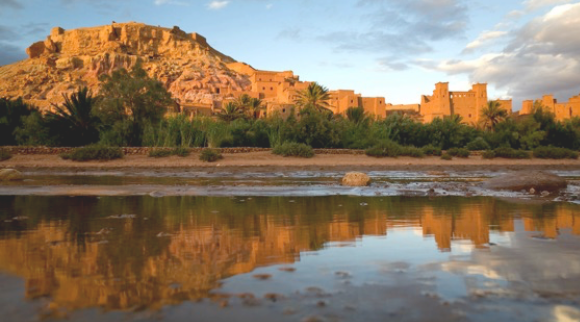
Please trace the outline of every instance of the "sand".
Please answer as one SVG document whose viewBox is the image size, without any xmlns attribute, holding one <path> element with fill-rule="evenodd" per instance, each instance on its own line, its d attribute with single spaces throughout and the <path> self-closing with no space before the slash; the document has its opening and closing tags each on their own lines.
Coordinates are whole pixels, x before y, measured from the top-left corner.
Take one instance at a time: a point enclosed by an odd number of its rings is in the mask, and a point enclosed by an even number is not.
<svg viewBox="0 0 580 322">
<path fill-rule="evenodd" d="M 309 159 L 276 156 L 268 152 L 253 152 L 237 154 L 224 154 L 224 159 L 213 163 L 206 163 L 199 160 L 199 153 L 194 153 L 185 158 L 174 156 L 166 158 L 153 158 L 143 155 L 130 155 L 118 160 L 102 162 L 95 161 L 87 162 L 76 162 L 68 160 L 62 160 L 58 155 L 15 155 L 10 159 L 0 163 L 0 168 L 10 168 L 25 171 L 46 170 L 71 171 L 71 172 L 96 170 L 103 171 L 111 170 L 136 171 L 150 170 L 171 171 L 192 170 L 214 172 L 218 171 L 239 172 L 251 171 L 258 172 L 307 170 L 312 171 L 355 171 L 400 170 L 423 171 L 442 170 L 451 171 L 512 170 L 580 170 L 580 160 L 551 160 L 537 159 L 515 160 L 497 158 L 492 160 L 487 160 L 479 156 L 473 156 L 467 159 L 455 158 L 449 162 L 438 157 L 427 157 L 419 159 L 407 157 L 393 158 L 374 158 L 363 155 L 340 154 L 336 155 L 317 155 L 313 158 Z"/>
</svg>

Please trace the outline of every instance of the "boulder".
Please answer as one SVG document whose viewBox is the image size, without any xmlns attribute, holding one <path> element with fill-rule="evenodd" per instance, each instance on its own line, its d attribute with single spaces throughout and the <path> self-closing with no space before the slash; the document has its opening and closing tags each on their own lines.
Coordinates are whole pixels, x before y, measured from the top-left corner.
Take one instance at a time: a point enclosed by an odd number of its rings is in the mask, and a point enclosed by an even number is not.
<svg viewBox="0 0 580 322">
<path fill-rule="evenodd" d="M 526 191 L 534 194 L 537 192 L 554 192 L 567 188 L 567 182 L 565 179 L 553 174 L 539 171 L 521 171 L 499 176 L 491 179 L 484 183 L 484 188 L 495 190 Z"/>
<path fill-rule="evenodd" d="M 1 170 L 0 171 L 0 181 L 15 181 L 22 180 L 24 179 L 22 173 L 16 170 L 10 169 L 3 169 Z"/>
<path fill-rule="evenodd" d="M 352 186 L 356 187 L 361 186 L 367 186 L 370 184 L 371 180 L 369 176 L 367 174 L 355 172 L 350 172 L 345 175 L 342 179 L 341 183 L 345 186 Z"/>
</svg>

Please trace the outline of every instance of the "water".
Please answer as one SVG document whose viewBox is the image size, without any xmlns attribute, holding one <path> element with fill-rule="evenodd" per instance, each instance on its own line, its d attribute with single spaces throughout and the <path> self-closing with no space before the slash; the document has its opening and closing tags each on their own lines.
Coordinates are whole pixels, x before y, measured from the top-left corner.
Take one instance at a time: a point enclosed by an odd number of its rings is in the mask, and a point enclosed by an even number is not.
<svg viewBox="0 0 580 322">
<path fill-rule="evenodd" d="M 224 320 L 249 321 L 488 321 L 493 319 L 519 321 L 580 321 L 580 204 L 502 199 L 491 197 L 322 196 L 314 197 L 262 197 L 237 195 L 233 197 L 175 196 L 156 198 L 149 196 L 0 196 L 0 309 L 2 321 L 75 320 L 137 321 L 178 320 L 213 321 Z"/>
</svg>

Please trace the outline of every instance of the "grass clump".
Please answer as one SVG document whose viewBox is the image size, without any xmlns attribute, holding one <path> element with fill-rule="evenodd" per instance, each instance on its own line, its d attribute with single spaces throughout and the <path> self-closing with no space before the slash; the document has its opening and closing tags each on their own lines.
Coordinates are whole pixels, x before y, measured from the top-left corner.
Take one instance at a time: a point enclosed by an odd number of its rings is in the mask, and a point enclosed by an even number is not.
<svg viewBox="0 0 580 322">
<path fill-rule="evenodd" d="M 578 152 L 568 149 L 564 148 L 550 147 L 537 147 L 533 152 L 533 156 L 537 158 L 548 159 L 578 159 L 579 155 Z"/>
<path fill-rule="evenodd" d="M 495 152 L 492 150 L 487 150 L 483 152 L 482 157 L 484 159 L 494 159 L 496 156 Z"/>
<path fill-rule="evenodd" d="M 407 156 L 415 158 L 422 158 L 426 155 L 425 154 L 422 149 L 412 146 L 408 146 L 403 148 L 401 156 L 402 155 Z"/>
<path fill-rule="evenodd" d="M 468 149 L 462 148 L 452 148 L 447 151 L 447 155 L 448 154 L 453 157 L 466 158 L 468 158 L 470 154 L 470 152 Z"/>
<path fill-rule="evenodd" d="M 470 142 L 466 145 L 466 148 L 471 151 L 477 151 L 488 150 L 491 148 L 489 144 L 481 137 L 477 137 L 476 139 Z"/>
<path fill-rule="evenodd" d="M 79 161 L 90 161 L 92 160 L 105 161 L 123 158 L 123 152 L 121 148 L 115 147 L 110 147 L 95 145 L 91 145 L 93 146 L 88 146 L 74 149 L 69 153 L 61 154 L 61 157 L 66 160 Z"/>
<path fill-rule="evenodd" d="M 427 145 L 423 147 L 422 150 L 425 155 L 434 156 L 440 156 L 442 155 L 442 151 L 441 148 L 433 146 L 434 145 Z"/>
<path fill-rule="evenodd" d="M 171 150 L 163 149 L 151 149 L 148 156 L 154 158 L 159 158 L 168 157 L 172 155 L 173 154 Z"/>
<path fill-rule="evenodd" d="M 494 151 L 496 157 L 511 159 L 529 159 L 531 158 L 531 154 L 525 151 L 521 150 L 516 150 L 512 148 L 506 147 L 502 147 L 500 148 L 496 148 Z"/>
<path fill-rule="evenodd" d="M 397 157 L 404 154 L 404 148 L 400 145 L 395 142 L 386 140 L 388 141 L 383 141 L 376 145 L 364 151 L 367 156 L 380 158 L 383 157 Z"/>
<path fill-rule="evenodd" d="M 1 149 L 0 150 L 0 161 L 4 161 L 9 159 L 13 156 L 7 150 Z"/>
<path fill-rule="evenodd" d="M 443 160 L 452 160 L 453 158 L 453 156 L 451 154 L 447 153 L 446 153 L 442 155 L 441 158 Z"/>
<path fill-rule="evenodd" d="M 224 158 L 223 157 L 222 155 L 219 151 L 212 149 L 203 149 L 201 153 L 199 159 L 204 162 L 214 162 Z"/>
<path fill-rule="evenodd" d="M 181 157 L 186 157 L 190 155 L 190 153 L 189 149 L 185 148 L 176 148 L 172 150 L 166 149 L 154 149 L 150 150 L 149 155 L 149 157 L 158 158 L 168 157 L 174 155 Z"/>
<path fill-rule="evenodd" d="M 275 147 L 272 151 L 273 154 L 280 155 L 286 157 L 293 157 L 310 158 L 314 157 L 314 153 L 313 148 L 305 144 L 291 142 L 287 142 L 282 144 Z"/>
</svg>

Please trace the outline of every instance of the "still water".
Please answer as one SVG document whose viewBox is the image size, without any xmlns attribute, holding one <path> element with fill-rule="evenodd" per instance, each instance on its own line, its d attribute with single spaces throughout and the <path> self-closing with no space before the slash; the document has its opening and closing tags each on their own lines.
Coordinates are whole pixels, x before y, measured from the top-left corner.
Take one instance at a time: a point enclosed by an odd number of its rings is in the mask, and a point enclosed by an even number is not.
<svg viewBox="0 0 580 322">
<path fill-rule="evenodd" d="M 2 321 L 58 321 L 62 320 L 149 321 L 167 320 L 184 321 L 490 321 L 580 321 L 580 204 L 506 200 L 490 197 L 363 197 L 341 196 L 311 197 L 124 197 L 0 196 L 0 312 Z"/>
</svg>

